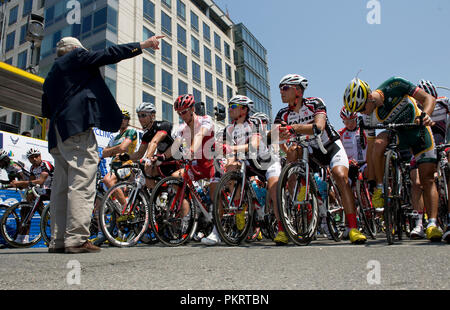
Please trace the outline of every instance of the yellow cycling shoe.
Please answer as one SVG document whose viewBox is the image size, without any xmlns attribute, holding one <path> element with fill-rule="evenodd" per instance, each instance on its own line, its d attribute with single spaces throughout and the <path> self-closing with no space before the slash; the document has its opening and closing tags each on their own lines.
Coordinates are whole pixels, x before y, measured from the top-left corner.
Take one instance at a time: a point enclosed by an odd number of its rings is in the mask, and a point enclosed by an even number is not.
<svg viewBox="0 0 450 310">
<path fill-rule="evenodd" d="M 244 210 L 241 211 L 236 213 L 236 226 L 238 230 L 242 231 L 245 227 L 245 213 L 247 209 L 248 205 L 246 203 L 244 206 Z"/>
<path fill-rule="evenodd" d="M 382 191 L 380 188 L 376 188 L 378 189 L 375 189 L 372 199 L 372 203 L 374 208 L 378 209 L 380 208 L 384 208 L 384 200 Z"/>
<path fill-rule="evenodd" d="M 359 231 L 358 229 L 354 228 L 350 230 L 349 234 L 349 238 L 352 244 L 364 244 L 367 240 L 366 236 Z"/>
<path fill-rule="evenodd" d="M 433 242 L 441 241 L 443 233 L 442 232 L 437 226 L 428 226 L 426 230 L 426 235 L 427 239 Z"/>
<path fill-rule="evenodd" d="M 283 231 L 279 231 L 276 236 L 275 235 L 274 242 L 278 245 L 283 245 L 288 244 L 289 240 L 285 232 Z"/>
</svg>

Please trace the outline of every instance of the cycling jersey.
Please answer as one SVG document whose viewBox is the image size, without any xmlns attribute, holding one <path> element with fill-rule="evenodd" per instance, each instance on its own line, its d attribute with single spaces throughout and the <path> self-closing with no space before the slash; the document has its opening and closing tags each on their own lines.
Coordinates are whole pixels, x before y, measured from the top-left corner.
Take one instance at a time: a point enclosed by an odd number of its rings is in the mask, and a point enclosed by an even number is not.
<svg viewBox="0 0 450 310">
<path fill-rule="evenodd" d="M 209 115 L 202 116 L 194 115 L 194 132 L 192 132 L 189 126 L 185 123 L 181 124 L 176 131 L 174 131 L 172 136 L 174 140 L 180 139 L 182 141 L 185 151 L 189 150 L 194 138 L 195 134 L 199 133 L 204 127 L 207 131 L 202 140 L 201 153 L 194 155 L 193 165 L 200 173 L 194 176 L 196 180 L 206 178 L 213 179 L 214 175 L 213 155 L 214 153 L 214 124 L 212 119 Z M 180 157 L 175 154 L 172 154 L 174 158 Z"/>
<path fill-rule="evenodd" d="M 114 136 L 112 136 L 107 147 L 113 147 L 121 144 L 124 140 L 128 138 L 132 141 L 128 148 L 128 149 L 127 153 L 132 155 L 135 150 L 137 143 L 137 132 L 135 129 L 131 128 L 127 128 L 123 133 L 119 133 Z"/>
<path fill-rule="evenodd" d="M 31 166 L 30 172 L 32 176 L 34 176 L 36 180 L 40 178 L 42 172 L 44 172 L 48 173 L 48 177 L 46 179 L 44 183 L 44 184 L 40 186 L 45 189 L 50 189 L 53 177 L 53 173 L 54 169 L 53 165 L 49 162 L 45 160 L 42 160 L 41 164 L 37 167 Z"/>
<path fill-rule="evenodd" d="M 405 79 L 398 77 L 392 77 L 380 85 L 376 91 L 382 95 L 383 101 L 383 105 L 376 108 L 372 114 L 363 116 L 365 125 L 374 126 L 381 123 L 384 124 L 413 123 L 418 115 L 420 117 L 421 111 L 416 101 L 413 97 L 420 88 Z M 402 129 L 398 130 L 399 144 L 400 148 L 411 148 L 412 152 L 416 158 L 418 163 L 427 162 L 436 162 L 436 154 L 434 146 L 434 139 L 430 127 L 428 126 L 424 129 L 414 128 Z M 367 133 L 370 139 L 375 139 L 375 130 L 368 130 Z"/>
<path fill-rule="evenodd" d="M 351 131 L 344 127 L 338 131 L 340 135 L 342 143 L 345 149 L 347 156 L 349 160 L 355 160 L 359 163 L 364 162 L 366 157 L 367 142 L 367 138 L 364 132 L 362 133 L 363 137 L 363 148 L 361 145 L 361 132 L 359 128 L 355 129 L 356 130 Z"/>
<path fill-rule="evenodd" d="M 292 110 L 288 107 L 281 109 L 278 113 L 275 119 L 274 123 L 277 124 L 281 123 L 283 121 L 289 125 L 294 124 L 310 124 L 314 123 L 315 116 L 320 114 L 327 115 L 326 107 L 322 99 L 318 98 L 310 97 L 312 98 L 303 98 L 302 105 L 298 113 Z M 331 143 L 339 139 L 339 135 L 330 123 L 327 116 L 326 125 L 323 133 L 321 138 L 323 144 Z M 318 148 L 317 142 L 313 142 L 310 146 L 314 148 Z"/>
<path fill-rule="evenodd" d="M 449 110 L 450 100 L 446 97 L 440 97 L 436 99 L 436 105 L 434 110 L 430 118 L 435 122 L 435 125 L 431 127 L 435 140 L 436 144 L 441 144 L 446 142 L 446 133 L 448 125 L 448 116 L 450 109 Z M 422 108 L 420 104 L 419 103 L 419 107 Z"/>
<path fill-rule="evenodd" d="M 157 150 L 160 155 L 165 152 L 172 144 L 174 140 L 172 137 L 172 124 L 166 121 L 154 121 L 151 128 L 145 130 L 142 139 L 142 144 L 149 144 L 158 132 L 164 132 L 167 134 L 165 138 L 158 143 Z"/>
<path fill-rule="evenodd" d="M 17 178 L 20 179 L 19 175 L 21 174 L 19 173 L 23 173 L 25 172 L 22 166 L 16 162 L 12 160 L 11 160 L 8 166 L 4 169 L 6 172 L 8 176 L 8 179 L 11 181 Z"/>
</svg>

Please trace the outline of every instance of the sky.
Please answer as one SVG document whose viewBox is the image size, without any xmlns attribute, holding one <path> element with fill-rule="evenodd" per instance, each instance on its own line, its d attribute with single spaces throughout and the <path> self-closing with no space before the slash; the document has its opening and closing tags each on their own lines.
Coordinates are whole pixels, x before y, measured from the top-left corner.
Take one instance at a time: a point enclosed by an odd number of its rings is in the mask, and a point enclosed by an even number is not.
<svg viewBox="0 0 450 310">
<path fill-rule="evenodd" d="M 225 13 L 228 9 L 231 20 L 235 23 L 243 23 L 267 50 L 272 108 L 273 117 L 286 105 L 281 102 L 278 84 L 282 77 L 290 73 L 300 74 L 310 81 L 304 97 L 321 97 L 326 103 L 329 120 L 337 130 L 344 127 L 338 113 L 343 105 L 343 93 L 350 80 L 361 70 L 358 77 L 368 82 L 372 89 L 376 89 L 381 83 L 393 76 L 400 76 L 416 84 L 422 78 L 432 81 L 436 86 L 450 87 L 450 0 L 281 0 L 213 0 Z M 369 24 L 368 20 L 375 21 L 375 12 L 374 2 L 379 2 L 379 23 Z M 438 89 L 438 95 L 450 97 L 450 91 Z"/>
</svg>

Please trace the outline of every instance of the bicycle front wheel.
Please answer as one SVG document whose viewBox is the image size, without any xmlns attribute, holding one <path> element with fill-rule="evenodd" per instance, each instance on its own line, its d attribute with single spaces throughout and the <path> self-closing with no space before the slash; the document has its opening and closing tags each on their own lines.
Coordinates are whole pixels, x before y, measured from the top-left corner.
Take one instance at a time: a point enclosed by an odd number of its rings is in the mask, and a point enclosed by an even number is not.
<svg viewBox="0 0 450 310">
<path fill-rule="evenodd" d="M 363 180 L 356 180 L 356 190 L 358 201 L 358 213 L 361 220 L 362 217 L 363 230 L 370 235 L 371 239 L 376 239 L 377 228 L 376 221 L 375 217 L 376 217 L 375 209 L 373 207 L 367 185 Z"/>
<path fill-rule="evenodd" d="M 390 245 L 394 243 L 394 239 L 397 232 L 398 226 L 397 228 L 398 205 L 397 207 L 398 201 L 399 171 L 397 161 L 397 154 L 390 150 L 387 152 L 385 161 L 384 182 L 384 214 L 385 231 L 388 244 Z"/>
<path fill-rule="evenodd" d="M 319 213 L 318 206 L 318 201 L 317 197 L 318 193 L 314 180 L 310 176 L 309 181 L 309 194 L 306 190 L 306 182 L 305 165 L 302 163 L 295 162 L 287 165 L 282 170 L 279 180 L 277 191 L 278 206 L 280 218 L 284 229 L 290 240 L 297 245 L 309 245 L 315 235 L 317 230 Z"/>
<path fill-rule="evenodd" d="M 110 188 L 104 197 L 101 204 L 99 217 L 101 230 L 111 244 L 118 247 L 130 247 L 137 243 L 148 228 L 149 214 L 148 207 L 149 203 L 144 191 L 138 190 L 137 185 L 129 182 L 121 182 Z"/>
<path fill-rule="evenodd" d="M 51 233 L 50 214 L 50 204 L 48 204 L 44 209 L 42 213 L 40 224 L 40 230 L 44 241 L 48 248 L 51 240 Z"/>
<path fill-rule="evenodd" d="M 188 186 L 182 193 L 183 180 L 175 177 L 167 177 L 158 182 L 152 192 L 150 207 L 150 224 L 156 236 L 163 244 L 174 247 L 182 245 L 187 242 L 195 230 L 197 225 L 196 216 L 196 207 L 193 203 L 193 198 Z"/>
<path fill-rule="evenodd" d="M 214 221 L 219 234 L 223 241 L 229 245 L 234 246 L 239 245 L 247 236 L 252 223 L 253 207 L 251 203 L 251 199 L 247 181 L 242 192 L 242 176 L 239 172 L 233 171 L 225 174 L 217 186 L 214 202 Z"/>
<path fill-rule="evenodd" d="M 41 240 L 40 223 L 41 220 L 40 211 L 36 210 L 32 213 L 33 205 L 26 202 L 20 202 L 13 205 L 6 210 L 1 220 L 0 230 L 3 238 L 11 247 L 22 248 L 30 247 L 36 245 Z"/>
</svg>

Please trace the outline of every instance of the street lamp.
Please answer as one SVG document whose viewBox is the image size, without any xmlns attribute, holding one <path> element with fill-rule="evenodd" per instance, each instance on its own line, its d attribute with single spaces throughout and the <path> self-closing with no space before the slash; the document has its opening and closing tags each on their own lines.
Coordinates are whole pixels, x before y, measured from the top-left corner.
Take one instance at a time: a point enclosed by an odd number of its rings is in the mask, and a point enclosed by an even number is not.
<svg viewBox="0 0 450 310">
<path fill-rule="evenodd" d="M 42 41 L 44 37 L 44 17 L 36 14 L 30 14 L 28 17 L 26 37 L 24 38 L 31 43 L 31 55 L 30 66 L 27 67 L 27 71 L 32 72 L 30 73 L 36 74 L 35 69 L 37 65 L 38 61 L 34 65 L 33 63 L 35 48 L 40 46 Z"/>
</svg>

